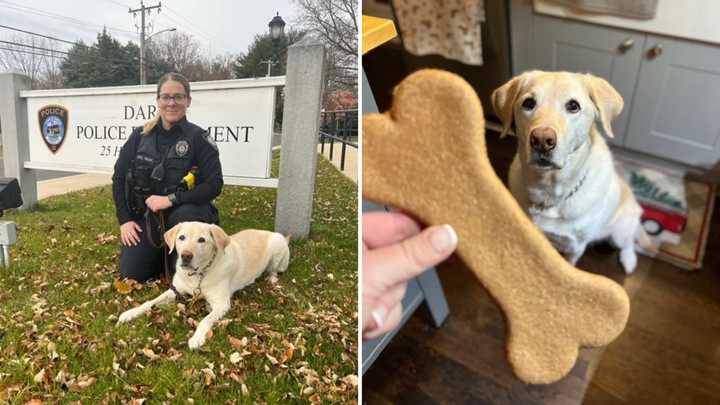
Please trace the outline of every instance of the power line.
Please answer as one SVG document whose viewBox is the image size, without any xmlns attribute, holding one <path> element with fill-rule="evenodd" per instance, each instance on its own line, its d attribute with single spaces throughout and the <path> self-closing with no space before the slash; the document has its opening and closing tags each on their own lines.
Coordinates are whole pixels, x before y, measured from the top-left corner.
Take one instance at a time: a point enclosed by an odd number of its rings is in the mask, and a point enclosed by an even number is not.
<svg viewBox="0 0 720 405">
<path fill-rule="evenodd" d="M 28 34 L 43 37 L 49 39 L 74 45 L 77 43 L 61 39 L 54 37 L 41 34 L 16 28 L 3 25 L 0 25 L 0 28 L 3 28 L 12 30 L 25 33 Z"/>
<path fill-rule="evenodd" d="M 183 16 L 171 8 L 165 4 L 165 8 L 169 11 L 188 23 L 186 24 L 194 28 L 196 32 L 197 33 L 209 39 L 213 39 L 212 37 L 208 35 L 203 32 L 188 19 Z M 169 16 L 166 17 L 170 18 Z"/>
<path fill-rule="evenodd" d="M 104 0 L 106 1 L 122 7 L 125 8 L 130 9 L 131 7 L 131 6 L 112 0 Z"/>
<path fill-rule="evenodd" d="M 3 50 L 28 54 L 40 56 L 43 56 L 52 58 L 67 59 L 67 58 L 68 57 L 49 54 L 39 53 L 28 51 L 18 49 L 14 49 L 10 48 L 0 47 L 0 50 Z"/>
<path fill-rule="evenodd" d="M 52 52 L 59 53 L 68 54 L 68 52 L 55 50 L 47 48 L 39 47 L 33 45 L 29 45 L 21 43 L 9 41 L 0 40 L 0 43 L 3 43 L 18 46 L 24 47 L 31 48 L 34 50 L 39 50 Z"/>
<path fill-rule="evenodd" d="M 0 3 L 4 3 L 6 8 L 18 11 L 56 19 L 71 23 L 76 25 L 85 27 L 89 26 L 102 27 L 114 31 L 135 35 L 136 33 L 132 31 L 93 23 L 58 14 L 32 8 L 31 7 L 23 6 L 4 0 L 0 0 Z"/>
<path fill-rule="evenodd" d="M 211 47 L 215 46 L 227 52 L 233 53 L 233 51 L 227 48 L 223 47 L 219 45 L 219 38 L 208 35 L 201 31 L 197 29 L 193 29 L 195 26 L 190 23 L 185 23 L 167 14 L 163 14 L 162 16 L 177 25 L 185 28 L 188 33 L 195 34 L 199 36 L 204 37 L 207 41 L 209 46 Z M 187 21 L 187 19 L 178 13 L 171 9 L 166 5 L 162 7 L 164 7 L 176 15 L 183 19 Z"/>
</svg>

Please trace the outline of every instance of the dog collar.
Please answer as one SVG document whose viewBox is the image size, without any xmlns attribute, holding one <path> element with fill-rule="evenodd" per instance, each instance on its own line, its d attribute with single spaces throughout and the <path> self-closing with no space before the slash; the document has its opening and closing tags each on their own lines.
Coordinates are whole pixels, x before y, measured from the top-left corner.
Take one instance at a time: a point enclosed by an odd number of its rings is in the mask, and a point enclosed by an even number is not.
<svg viewBox="0 0 720 405">
<path fill-rule="evenodd" d="M 193 277 L 197 274 L 200 274 L 201 278 L 205 276 L 205 271 L 212 266 L 213 263 L 217 255 L 218 250 L 216 246 L 213 251 L 213 255 L 210 261 L 202 269 L 198 270 L 194 270 L 188 273 L 189 277 Z"/>
<path fill-rule="evenodd" d="M 529 208 L 535 211 L 541 212 L 556 206 L 561 202 L 567 201 L 569 199 L 581 188 L 585 181 L 589 173 L 589 168 L 581 178 L 567 195 L 554 204 L 547 204 L 540 202 L 530 202 Z"/>
</svg>

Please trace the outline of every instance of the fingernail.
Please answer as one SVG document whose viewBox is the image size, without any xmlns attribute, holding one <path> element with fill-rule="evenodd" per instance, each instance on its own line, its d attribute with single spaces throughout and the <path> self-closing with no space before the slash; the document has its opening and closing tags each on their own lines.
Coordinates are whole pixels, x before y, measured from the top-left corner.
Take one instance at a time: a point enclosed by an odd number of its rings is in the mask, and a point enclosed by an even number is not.
<svg viewBox="0 0 720 405">
<path fill-rule="evenodd" d="M 385 321 L 385 319 L 387 316 L 387 312 L 385 308 L 383 307 L 382 307 L 374 309 L 371 313 L 371 316 L 375 322 L 376 326 L 373 330 L 373 331 L 381 329 L 384 325 Z"/>
<path fill-rule="evenodd" d="M 458 237 L 455 231 L 448 223 L 444 225 L 435 227 L 430 235 L 430 240 L 431 244 L 435 250 L 439 253 L 444 253 L 448 250 L 452 249 L 456 246 L 458 241 Z"/>
</svg>

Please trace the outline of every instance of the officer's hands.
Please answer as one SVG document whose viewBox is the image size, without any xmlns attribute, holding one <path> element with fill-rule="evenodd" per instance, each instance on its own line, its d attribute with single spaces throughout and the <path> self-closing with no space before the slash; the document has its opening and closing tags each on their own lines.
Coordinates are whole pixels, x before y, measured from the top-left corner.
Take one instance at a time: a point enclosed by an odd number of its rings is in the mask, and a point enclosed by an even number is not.
<svg viewBox="0 0 720 405">
<path fill-rule="evenodd" d="M 136 246 L 140 241 L 140 237 L 139 235 L 142 231 L 141 227 L 134 221 L 128 221 L 120 226 L 121 240 L 124 246 Z"/>
<path fill-rule="evenodd" d="M 152 195 L 145 200 L 146 205 L 152 212 L 156 212 L 172 207 L 172 204 L 167 196 Z"/>
</svg>

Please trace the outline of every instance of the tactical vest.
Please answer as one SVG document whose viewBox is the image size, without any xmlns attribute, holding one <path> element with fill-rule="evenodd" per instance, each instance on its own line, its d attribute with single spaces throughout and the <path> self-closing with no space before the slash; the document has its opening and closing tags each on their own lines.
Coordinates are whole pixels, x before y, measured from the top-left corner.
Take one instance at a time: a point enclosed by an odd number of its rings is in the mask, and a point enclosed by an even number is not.
<svg viewBox="0 0 720 405">
<path fill-rule="evenodd" d="M 141 215 L 146 209 L 144 201 L 151 195 L 169 195 L 177 190 L 183 178 L 190 170 L 193 164 L 195 152 L 191 139 L 195 136 L 202 135 L 203 129 L 194 125 L 184 127 L 183 131 L 179 131 L 175 143 L 170 146 L 165 156 L 157 148 L 157 134 L 141 135 L 135 157 L 127 176 L 129 193 L 127 197 L 129 211 Z"/>
</svg>

